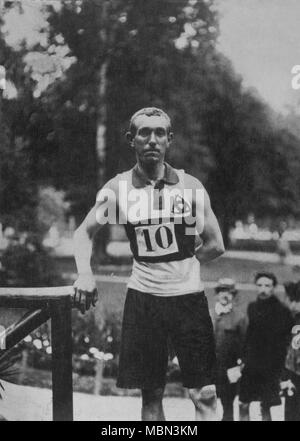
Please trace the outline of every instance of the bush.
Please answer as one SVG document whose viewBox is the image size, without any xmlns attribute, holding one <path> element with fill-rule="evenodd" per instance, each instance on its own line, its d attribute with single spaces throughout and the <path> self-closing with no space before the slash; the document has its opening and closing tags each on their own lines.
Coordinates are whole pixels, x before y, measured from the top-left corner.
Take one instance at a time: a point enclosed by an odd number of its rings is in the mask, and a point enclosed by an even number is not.
<svg viewBox="0 0 300 441">
<path fill-rule="evenodd" d="M 119 314 L 110 314 L 103 312 L 104 319 L 100 325 L 96 322 L 94 310 L 90 311 L 83 315 L 76 310 L 72 310 L 72 317 L 73 341 L 73 372 L 81 376 L 95 376 L 97 359 L 104 357 L 105 361 L 103 373 L 103 377 L 111 377 L 115 378 L 117 375 L 120 335 L 121 317 Z M 52 349 L 51 344 L 51 325 L 46 323 L 25 338 L 22 346 L 27 352 L 27 365 L 32 368 L 50 370 Z"/>
<path fill-rule="evenodd" d="M 32 235 L 27 237 L 24 243 L 19 242 L 9 245 L 7 249 L 4 252 L 1 259 L 2 266 L 1 277 L 1 285 L 4 286 L 29 287 L 42 287 L 53 286 L 62 284 L 62 279 L 59 275 L 56 269 L 54 260 L 42 246 L 37 236 Z"/>
<path fill-rule="evenodd" d="M 0 283 L 2 287 L 42 287 L 57 286 L 62 284 L 63 280 L 56 269 L 54 260 L 47 252 L 42 245 L 38 236 L 32 234 L 27 236 L 24 241 L 16 240 L 10 244 L 6 250 L 2 253 L 1 262 L 2 266 L 0 276 Z M 41 369 L 51 369 L 50 325 L 46 323 L 29 335 L 18 347 L 27 351 L 27 364 Z"/>
</svg>

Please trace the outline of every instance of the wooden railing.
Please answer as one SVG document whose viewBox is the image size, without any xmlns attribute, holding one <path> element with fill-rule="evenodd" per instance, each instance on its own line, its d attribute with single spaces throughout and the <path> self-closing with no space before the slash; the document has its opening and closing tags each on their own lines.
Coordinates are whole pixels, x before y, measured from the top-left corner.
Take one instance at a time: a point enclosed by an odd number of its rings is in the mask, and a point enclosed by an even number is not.
<svg viewBox="0 0 300 441">
<path fill-rule="evenodd" d="M 72 374 L 72 331 L 71 316 L 73 287 L 68 287 L 34 288 L 0 288 L 0 307 L 15 308 L 19 308 L 28 310 L 24 316 L 14 324 L 8 327 L 5 332 L 5 349 L 0 350 L 0 359 L 8 357 L 14 346 L 22 340 L 29 334 L 44 323 L 50 319 L 51 323 L 52 367 L 53 421 L 68 421 L 73 420 L 73 397 Z"/>
</svg>

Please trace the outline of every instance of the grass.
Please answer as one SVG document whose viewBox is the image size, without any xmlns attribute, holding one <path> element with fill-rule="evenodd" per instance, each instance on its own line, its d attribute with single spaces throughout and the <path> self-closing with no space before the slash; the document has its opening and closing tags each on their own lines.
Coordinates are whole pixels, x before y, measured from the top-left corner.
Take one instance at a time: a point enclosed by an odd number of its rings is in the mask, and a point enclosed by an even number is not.
<svg viewBox="0 0 300 441">
<path fill-rule="evenodd" d="M 282 265 L 278 263 L 258 262 L 260 261 L 250 260 L 236 259 L 225 257 L 220 257 L 222 258 L 202 266 L 201 271 L 203 281 L 215 281 L 222 277 L 230 277 L 241 283 L 253 283 L 253 278 L 254 274 L 260 271 L 274 272 L 280 284 L 290 280 L 299 279 L 299 273 L 291 266 Z"/>
<path fill-rule="evenodd" d="M 292 266 L 286 266 L 275 263 L 261 262 L 253 260 L 246 260 L 226 257 L 222 257 L 213 262 L 203 265 L 201 269 L 202 275 L 202 279 L 205 281 L 215 281 L 224 276 L 234 278 L 237 282 L 244 283 L 251 283 L 253 280 L 253 274 L 258 271 L 264 270 L 274 272 L 278 278 L 280 283 L 296 278 L 300 279 L 300 274 L 295 271 Z M 95 271 L 97 274 L 129 276 L 131 269 L 131 264 L 128 263 L 124 265 L 95 265 Z M 63 258 L 56 261 L 59 271 L 67 275 L 76 273 L 76 268 L 74 258 Z"/>
</svg>

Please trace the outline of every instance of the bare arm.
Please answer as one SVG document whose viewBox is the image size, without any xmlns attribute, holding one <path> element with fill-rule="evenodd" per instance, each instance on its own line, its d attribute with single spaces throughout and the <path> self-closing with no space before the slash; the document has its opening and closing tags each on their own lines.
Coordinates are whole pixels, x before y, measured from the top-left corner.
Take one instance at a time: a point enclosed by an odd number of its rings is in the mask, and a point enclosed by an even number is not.
<svg viewBox="0 0 300 441">
<path fill-rule="evenodd" d="M 210 261 L 222 255 L 225 250 L 222 236 L 218 222 L 214 213 L 211 207 L 210 200 L 208 195 L 205 189 L 203 187 L 204 195 L 203 200 L 203 204 L 196 204 L 196 217 L 197 229 L 200 233 L 200 237 L 202 241 L 202 244 L 196 248 L 196 257 L 201 263 Z"/>
<path fill-rule="evenodd" d="M 90 264 L 92 253 L 93 243 L 96 232 L 100 229 L 100 224 L 97 222 L 96 215 L 97 206 L 95 205 L 90 211 L 82 223 L 77 229 L 74 234 L 73 240 L 74 244 L 74 255 L 76 263 L 77 269 L 79 275 L 91 275 L 92 273 L 91 264 Z"/>
<path fill-rule="evenodd" d="M 109 220 L 108 217 L 110 211 L 107 207 L 111 207 L 112 210 L 116 211 L 115 194 L 112 188 L 107 184 L 105 189 L 101 190 L 98 195 L 97 201 L 82 223 L 77 229 L 74 234 L 73 242 L 74 246 L 74 255 L 78 272 L 78 277 L 74 284 L 75 293 L 74 300 L 75 303 L 83 313 L 84 311 L 89 309 L 90 305 L 94 305 L 97 300 L 97 293 L 96 284 L 91 267 L 91 261 L 94 238 L 97 231 Z M 110 196 L 107 194 L 111 191 Z"/>
</svg>

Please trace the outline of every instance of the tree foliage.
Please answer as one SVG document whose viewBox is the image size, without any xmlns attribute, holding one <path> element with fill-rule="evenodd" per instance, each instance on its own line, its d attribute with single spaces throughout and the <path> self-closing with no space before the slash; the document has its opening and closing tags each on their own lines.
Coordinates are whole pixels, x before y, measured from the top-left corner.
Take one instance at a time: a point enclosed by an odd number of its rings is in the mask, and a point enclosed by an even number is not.
<svg viewBox="0 0 300 441">
<path fill-rule="evenodd" d="M 234 220 L 245 217 L 250 211 L 259 216 L 299 214 L 299 151 L 296 137 L 283 127 L 275 125 L 269 109 L 256 94 L 243 88 L 242 80 L 234 71 L 229 61 L 217 51 L 218 17 L 213 0 L 105 0 L 61 1 L 61 8 L 46 7 L 49 27 L 47 47 L 38 44 L 33 51 L 45 57 L 60 53 L 62 59 L 70 59 L 69 67 L 50 84 L 38 98 L 32 100 L 32 85 L 27 77 L 19 82 L 25 91 L 14 104 L 16 117 L 13 133 L 20 133 L 26 140 L 29 176 L 40 184 L 53 186 L 66 190 L 74 213 L 79 220 L 94 202 L 99 164 L 97 149 L 97 123 L 100 111 L 105 106 L 104 116 L 106 129 L 105 178 L 109 178 L 117 172 L 126 169 L 134 163 L 133 153 L 127 148 L 124 137 L 129 118 L 138 108 L 151 105 L 163 107 L 172 117 L 175 137 L 168 159 L 176 166 L 185 169 L 202 180 L 207 187 L 226 236 Z M 106 81 L 104 94 L 100 75 L 105 64 Z"/>
<path fill-rule="evenodd" d="M 33 146 L 30 137 L 29 129 L 30 125 L 30 118 L 32 110 L 35 105 L 32 94 L 33 90 L 33 83 L 29 75 L 26 74 L 25 65 L 23 61 L 24 50 L 15 51 L 6 44 L 4 36 L 0 33 L 0 64 L 5 66 L 8 78 L 13 82 L 18 91 L 17 99 L 9 100 L 5 97 L 0 97 L 0 152 L 1 156 L 0 175 L 0 193 L 1 221 L 23 229 L 33 230 L 37 227 L 34 221 L 34 212 L 36 204 L 36 184 L 33 175 L 31 174 L 32 154 Z"/>
</svg>

